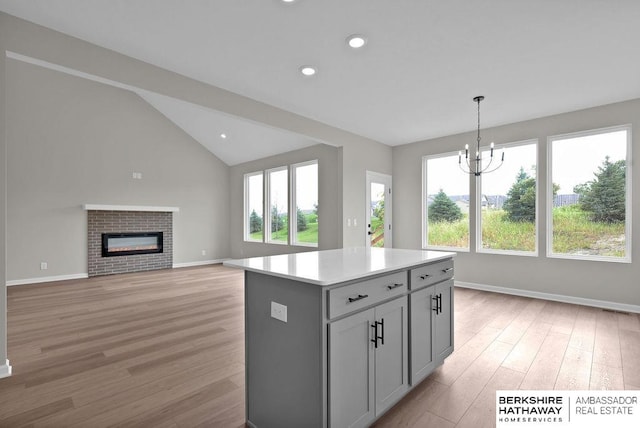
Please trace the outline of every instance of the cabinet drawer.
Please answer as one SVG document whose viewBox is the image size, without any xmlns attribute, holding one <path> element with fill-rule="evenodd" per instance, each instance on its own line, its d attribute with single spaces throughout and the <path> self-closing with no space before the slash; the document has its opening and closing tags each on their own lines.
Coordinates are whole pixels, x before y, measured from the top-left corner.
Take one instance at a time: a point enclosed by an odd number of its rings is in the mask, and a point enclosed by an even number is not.
<svg viewBox="0 0 640 428">
<path fill-rule="evenodd" d="M 389 298 L 404 294 L 407 290 L 407 271 L 392 274 L 368 280 L 329 290 L 328 317 L 331 319 L 360 309 L 385 300 Z"/>
<path fill-rule="evenodd" d="M 410 271 L 410 288 L 414 290 L 449 279 L 453 278 L 454 269 L 453 268 L 453 259 L 449 259 L 417 268 Z"/>
</svg>

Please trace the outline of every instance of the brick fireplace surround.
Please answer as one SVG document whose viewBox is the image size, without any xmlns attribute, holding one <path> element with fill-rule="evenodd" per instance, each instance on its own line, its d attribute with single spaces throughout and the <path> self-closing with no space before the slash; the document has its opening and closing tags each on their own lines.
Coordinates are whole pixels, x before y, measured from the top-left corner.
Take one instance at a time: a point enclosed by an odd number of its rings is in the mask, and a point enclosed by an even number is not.
<svg viewBox="0 0 640 428">
<path fill-rule="evenodd" d="M 130 211 L 126 206 L 115 209 L 106 209 L 101 206 L 88 206 L 84 206 L 88 213 L 88 277 L 94 276 L 172 268 L 173 264 L 172 249 L 172 235 L 173 211 L 178 211 L 172 207 L 162 212 L 162 207 L 158 207 L 158 212 L 150 209 L 136 210 L 132 207 Z M 102 257 L 102 233 L 128 233 L 130 232 L 163 232 L 163 253 L 140 254 L 112 257 Z"/>
</svg>

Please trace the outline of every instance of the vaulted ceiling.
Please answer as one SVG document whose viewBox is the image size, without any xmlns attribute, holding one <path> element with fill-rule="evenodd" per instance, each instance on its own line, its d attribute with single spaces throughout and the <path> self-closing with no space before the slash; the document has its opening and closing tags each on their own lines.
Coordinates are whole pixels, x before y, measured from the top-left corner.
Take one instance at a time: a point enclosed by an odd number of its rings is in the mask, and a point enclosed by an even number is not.
<svg viewBox="0 0 640 428">
<path fill-rule="evenodd" d="M 0 0 L 2 11 L 193 78 L 392 146 L 472 130 L 476 125 L 476 107 L 471 98 L 483 94 L 482 127 L 504 124 L 640 97 L 640 1 L 570 0 L 557 1 L 471 0 L 298 0 L 291 2 L 265 0 L 180 1 L 176 0 Z M 154 99 L 146 99 L 230 165 L 244 161 L 241 145 L 229 150 L 229 142 L 217 137 L 224 132 L 231 138 L 243 128 L 243 120 L 219 115 L 219 122 L 207 120 L 204 111 L 198 112 L 176 100 Z M 265 156 L 286 150 L 275 143 L 286 136 L 255 131 L 241 139 L 261 138 Z M 364 34 L 367 44 L 356 51 L 346 45 L 346 38 L 352 34 Z M 287 149 L 314 143 L 299 136 L 292 136 Z M 314 65 L 318 71 L 310 78 L 298 72 L 301 65 Z M 236 131 L 224 131 L 224 118 L 235 122 Z M 216 129 L 205 125 L 216 122 Z"/>
</svg>

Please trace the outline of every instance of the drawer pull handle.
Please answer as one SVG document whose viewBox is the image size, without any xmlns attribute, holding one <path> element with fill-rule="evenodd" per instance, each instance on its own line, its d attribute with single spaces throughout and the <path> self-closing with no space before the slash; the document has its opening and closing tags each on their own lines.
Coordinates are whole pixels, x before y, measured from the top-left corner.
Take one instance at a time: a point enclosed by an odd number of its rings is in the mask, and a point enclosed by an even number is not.
<svg viewBox="0 0 640 428">
<path fill-rule="evenodd" d="M 440 295 L 434 296 L 433 295 L 432 300 L 436 302 L 436 307 L 431 309 L 436 312 L 436 315 L 442 313 L 442 293 L 438 294 Z"/>
<path fill-rule="evenodd" d="M 348 303 L 350 303 L 361 300 L 368 297 L 368 295 L 364 295 L 360 294 L 356 297 L 349 297 L 348 299 Z"/>
<path fill-rule="evenodd" d="M 427 274 L 423 274 L 425 275 L 421 275 L 419 278 L 422 280 L 425 280 L 427 278 L 431 276 L 432 275 Z"/>
<path fill-rule="evenodd" d="M 372 327 L 374 329 L 373 336 L 374 338 L 369 340 L 375 345 L 375 348 L 378 348 L 378 339 L 379 339 L 378 335 L 378 331 L 377 329 L 378 325 L 377 320 L 375 323 L 371 325 L 371 329 Z"/>
<path fill-rule="evenodd" d="M 403 283 L 394 283 L 393 285 L 389 285 L 387 286 L 388 290 L 392 290 L 396 288 L 400 287 L 404 285 Z"/>
<path fill-rule="evenodd" d="M 447 273 L 453 271 L 453 267 L 449 267 L 445 269 L 442 269 L 442 271 L 443 273 Z"/>
</svg>

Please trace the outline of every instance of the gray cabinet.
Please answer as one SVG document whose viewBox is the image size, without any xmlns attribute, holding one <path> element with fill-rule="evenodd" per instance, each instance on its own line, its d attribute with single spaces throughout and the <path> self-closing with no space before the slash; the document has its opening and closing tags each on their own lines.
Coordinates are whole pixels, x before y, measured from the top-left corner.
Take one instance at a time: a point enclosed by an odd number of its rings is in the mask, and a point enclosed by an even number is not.
<svg viewBox="0 0 640 428">
<path fill-rule="evenodd" d="M 435 285 L 434 302 L 438 304 L 437 311 L 433 311 L 434 315 L 433 331 L 434 333 L 434 357 L 438 365 L 449 355 L 453 352 L 453 339 L 454 335 L 453 328 L 453 280 L 446 281 Z"/>
<path fill-rule="evenodd" d="M 373 385 L 371 381 L 374 377 L 374 354 L 371 350 L 372 325 L 375 321 L 374 310 L 370 309 L 329 324 L 329 379 L 330 401 L 330 427 L 350 427 L 367 426 L 375 417 Z"/>
<path fill-rule="evenodd" d="M 435 288 L 434 286 L 421 289 L 415 292 L 410 295 L 410 310 L 411 314 L 410 318 L 411 338 L 411 384 L 414 385 L 427 376 L 435 367 L 432 342 L 432 319 L 434 315 L 432 298 Z"/>
<path fill-rule="evenodd" d="M 249 270 L 245 272 L 246 402 L 248 427 L 310 428 L 368 427 L 436 368 L 453 349 L 452 321 L 453 263 L 451 256 L 435 260 L 402 266 L 395 270 L 359 278 L 353 277 L 324 286 Z M 273 311 L 274 303 L 286 307 L 286 318 Z M 334 263 L 345 270 L 344 277 L 353 267 Z"/>
<path fill-rule="evenodd" d="M 449 279 L 440 283 L 419 289 L 410 294 L 410 305 L 411 381 L 411 385 L 415 385 L 429 374 L 436 366 L 441 364 L 447 356 L 453 352 L 453 309 L 452 304 L 453 280 Z"/>
<path fill-rule="evenodd" d="M 401 398 L 408 389 L 408 329 L 407 297 L 404 296 L 329 324 L 329 401 L 330 427 L 356 427 L 367 426 L 376 418 Z"/>
</svg>

